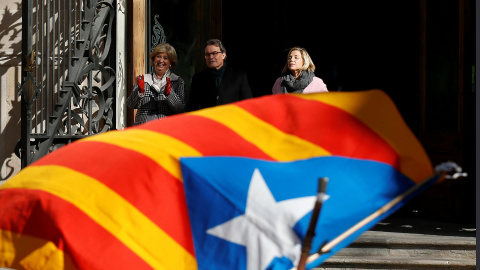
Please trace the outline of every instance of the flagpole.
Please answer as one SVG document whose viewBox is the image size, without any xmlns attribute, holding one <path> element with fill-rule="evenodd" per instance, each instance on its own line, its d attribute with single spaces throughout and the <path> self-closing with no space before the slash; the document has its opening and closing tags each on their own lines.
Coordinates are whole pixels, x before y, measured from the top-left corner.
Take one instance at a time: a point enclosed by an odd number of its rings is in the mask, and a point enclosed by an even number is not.
<svg viewBox="0 0 480 270">
<path fill-rule="evenodd" d="M 358 230 L 367 224 L 392 208 L 406 197 L 423 186 L 428 183 L 436 177 L 440 176 L 440 180 L 444 178 L 446 173 L 442 171 L 442 173 L 433 175 L 427 178 L 420 183 L 414 186 L 405 192 L 399 195 L 392 200 L 388 203 L 364 219 L 359 222 L 349 229 L 325 245 L 316 253 L 308 257 L 305 263 L 309 263 L 317 259 L 320 255 L 325 253 L 330 252 L 331 249 L 350 236 Z"/>
<path fill-rule="evenodd" d="M 306 264 L 310 251 L 313 239 L 315 235 L 315 230 L 318 219 L 323 202 L 327 199 L 326 191 L 326 187 L 328 182 L 328 178 L 324 177 L 325 178 L 319 178 L 318 183 L 318 188 L 317 197 L 314 206 L 314 208 L 307 232 L 304 240 L 302 244 L 301 256 L 300 257 L 297 269 L 300 270 L 305 270 Z"/>
</svg>

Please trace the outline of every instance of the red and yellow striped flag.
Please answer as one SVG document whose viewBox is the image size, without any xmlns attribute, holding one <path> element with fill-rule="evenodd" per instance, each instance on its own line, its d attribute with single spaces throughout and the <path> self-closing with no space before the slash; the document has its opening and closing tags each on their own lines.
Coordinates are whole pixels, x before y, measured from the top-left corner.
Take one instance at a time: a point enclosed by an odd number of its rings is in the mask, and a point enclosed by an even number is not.
<svg viewBox="0 0 480 270">
<path fill-rule="evenodd" d="M 378 161 L 392 166 L 415 182 L 419 182 L 433 173 L 431 164 L 423 148 L 406 125 L 391 100 L 380 90 L 357 92 L 339 92 L 303 95 L 279 95 L 256 98 L 228 105 L 177 115 L 120 131 L 113 131 L 83 139 L 55 151 L 26 168 L 0 187 L 0 266 L 24 269 L 196 269 L 197 265 L 179 163 L 179 157 L 224 156 L 247 157 L 275 161 L 290 161 L 330 155 Z"/>
</svg>

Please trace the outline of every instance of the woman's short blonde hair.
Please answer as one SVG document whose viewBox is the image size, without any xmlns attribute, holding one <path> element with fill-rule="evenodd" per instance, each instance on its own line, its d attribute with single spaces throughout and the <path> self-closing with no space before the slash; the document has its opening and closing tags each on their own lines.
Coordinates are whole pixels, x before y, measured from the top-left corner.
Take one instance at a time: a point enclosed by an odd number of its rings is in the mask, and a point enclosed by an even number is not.
<svg viewBox="0 0 480 270">
<path fill-rule="evenodd" d="M 171 68 L 174 68 L 177 64 L 178 63 L 176 51 L 173 46 L 172 46 L 168 43 L 159 43 L 150 54 L 151 65 L 154 66 L 154 60 L 157 55 L 161 53 L 166 53 L 171 63 Z"/>
<path fill-rule="evenodd" d="M 283 69 L 281 74 L 284 75 L 288 74 L 290 71 L 288 68 L 288 58 L 291 52 L 294 51 L 300 51 L 302 58 L 304 63 L 301 69 L 302 71 L 305 70 L 313 72 L 315 71 L 315 66 L 311 58 L 308 53 L 304 48 L 300 47 L 294 47 L 290 49 L 287 55 L 287 61 Z"/>
</svg>

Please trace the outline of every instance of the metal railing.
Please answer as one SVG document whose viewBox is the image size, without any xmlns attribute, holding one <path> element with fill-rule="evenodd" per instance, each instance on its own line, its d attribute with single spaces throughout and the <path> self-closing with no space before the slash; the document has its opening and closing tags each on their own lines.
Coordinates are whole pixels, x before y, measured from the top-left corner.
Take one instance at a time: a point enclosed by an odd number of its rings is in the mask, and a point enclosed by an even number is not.
<svg viewBox="0 0 480 270">
<path fill-rule="evenodd" d="M 113 106 L 115 94 L 115 69 L 109 66 L 115 64 L 115 50 L 110 51 L 114 44 L 114 34 L 115 0 L 102 1 L 92 0 L 22 0 L 22 52 L 24 56 L 22 63 L 22 83 L 19 93 L 22 97 L 22 132 L 17 151 L 21 159 L 23 168 L 52 151 L 77 139 L 110 130 L 114 127 L 115 111 Z"/>
</svg>

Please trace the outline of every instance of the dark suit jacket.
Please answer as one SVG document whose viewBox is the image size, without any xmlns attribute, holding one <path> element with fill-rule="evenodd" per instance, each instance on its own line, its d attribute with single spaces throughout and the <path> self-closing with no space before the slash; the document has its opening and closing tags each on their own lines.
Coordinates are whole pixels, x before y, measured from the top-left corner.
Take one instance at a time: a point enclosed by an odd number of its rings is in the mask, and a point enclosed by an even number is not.
<svg viewBox="0 0 480 270">
<path fill-rule="evenodd" d="M 250 98 L 252 98 L 252 93 L 245 72 L 229 65 L 227 65 L 220 85 L 217 93 L 216 94 L 215 84 L 210 74 L 209 70 L 204 70 L 194 75 L 192 79 L 190 94 L 189 100 L 187 104 L 187 111 L 192 111 L 215 106 L 222 105 Z"/>
</svg>

